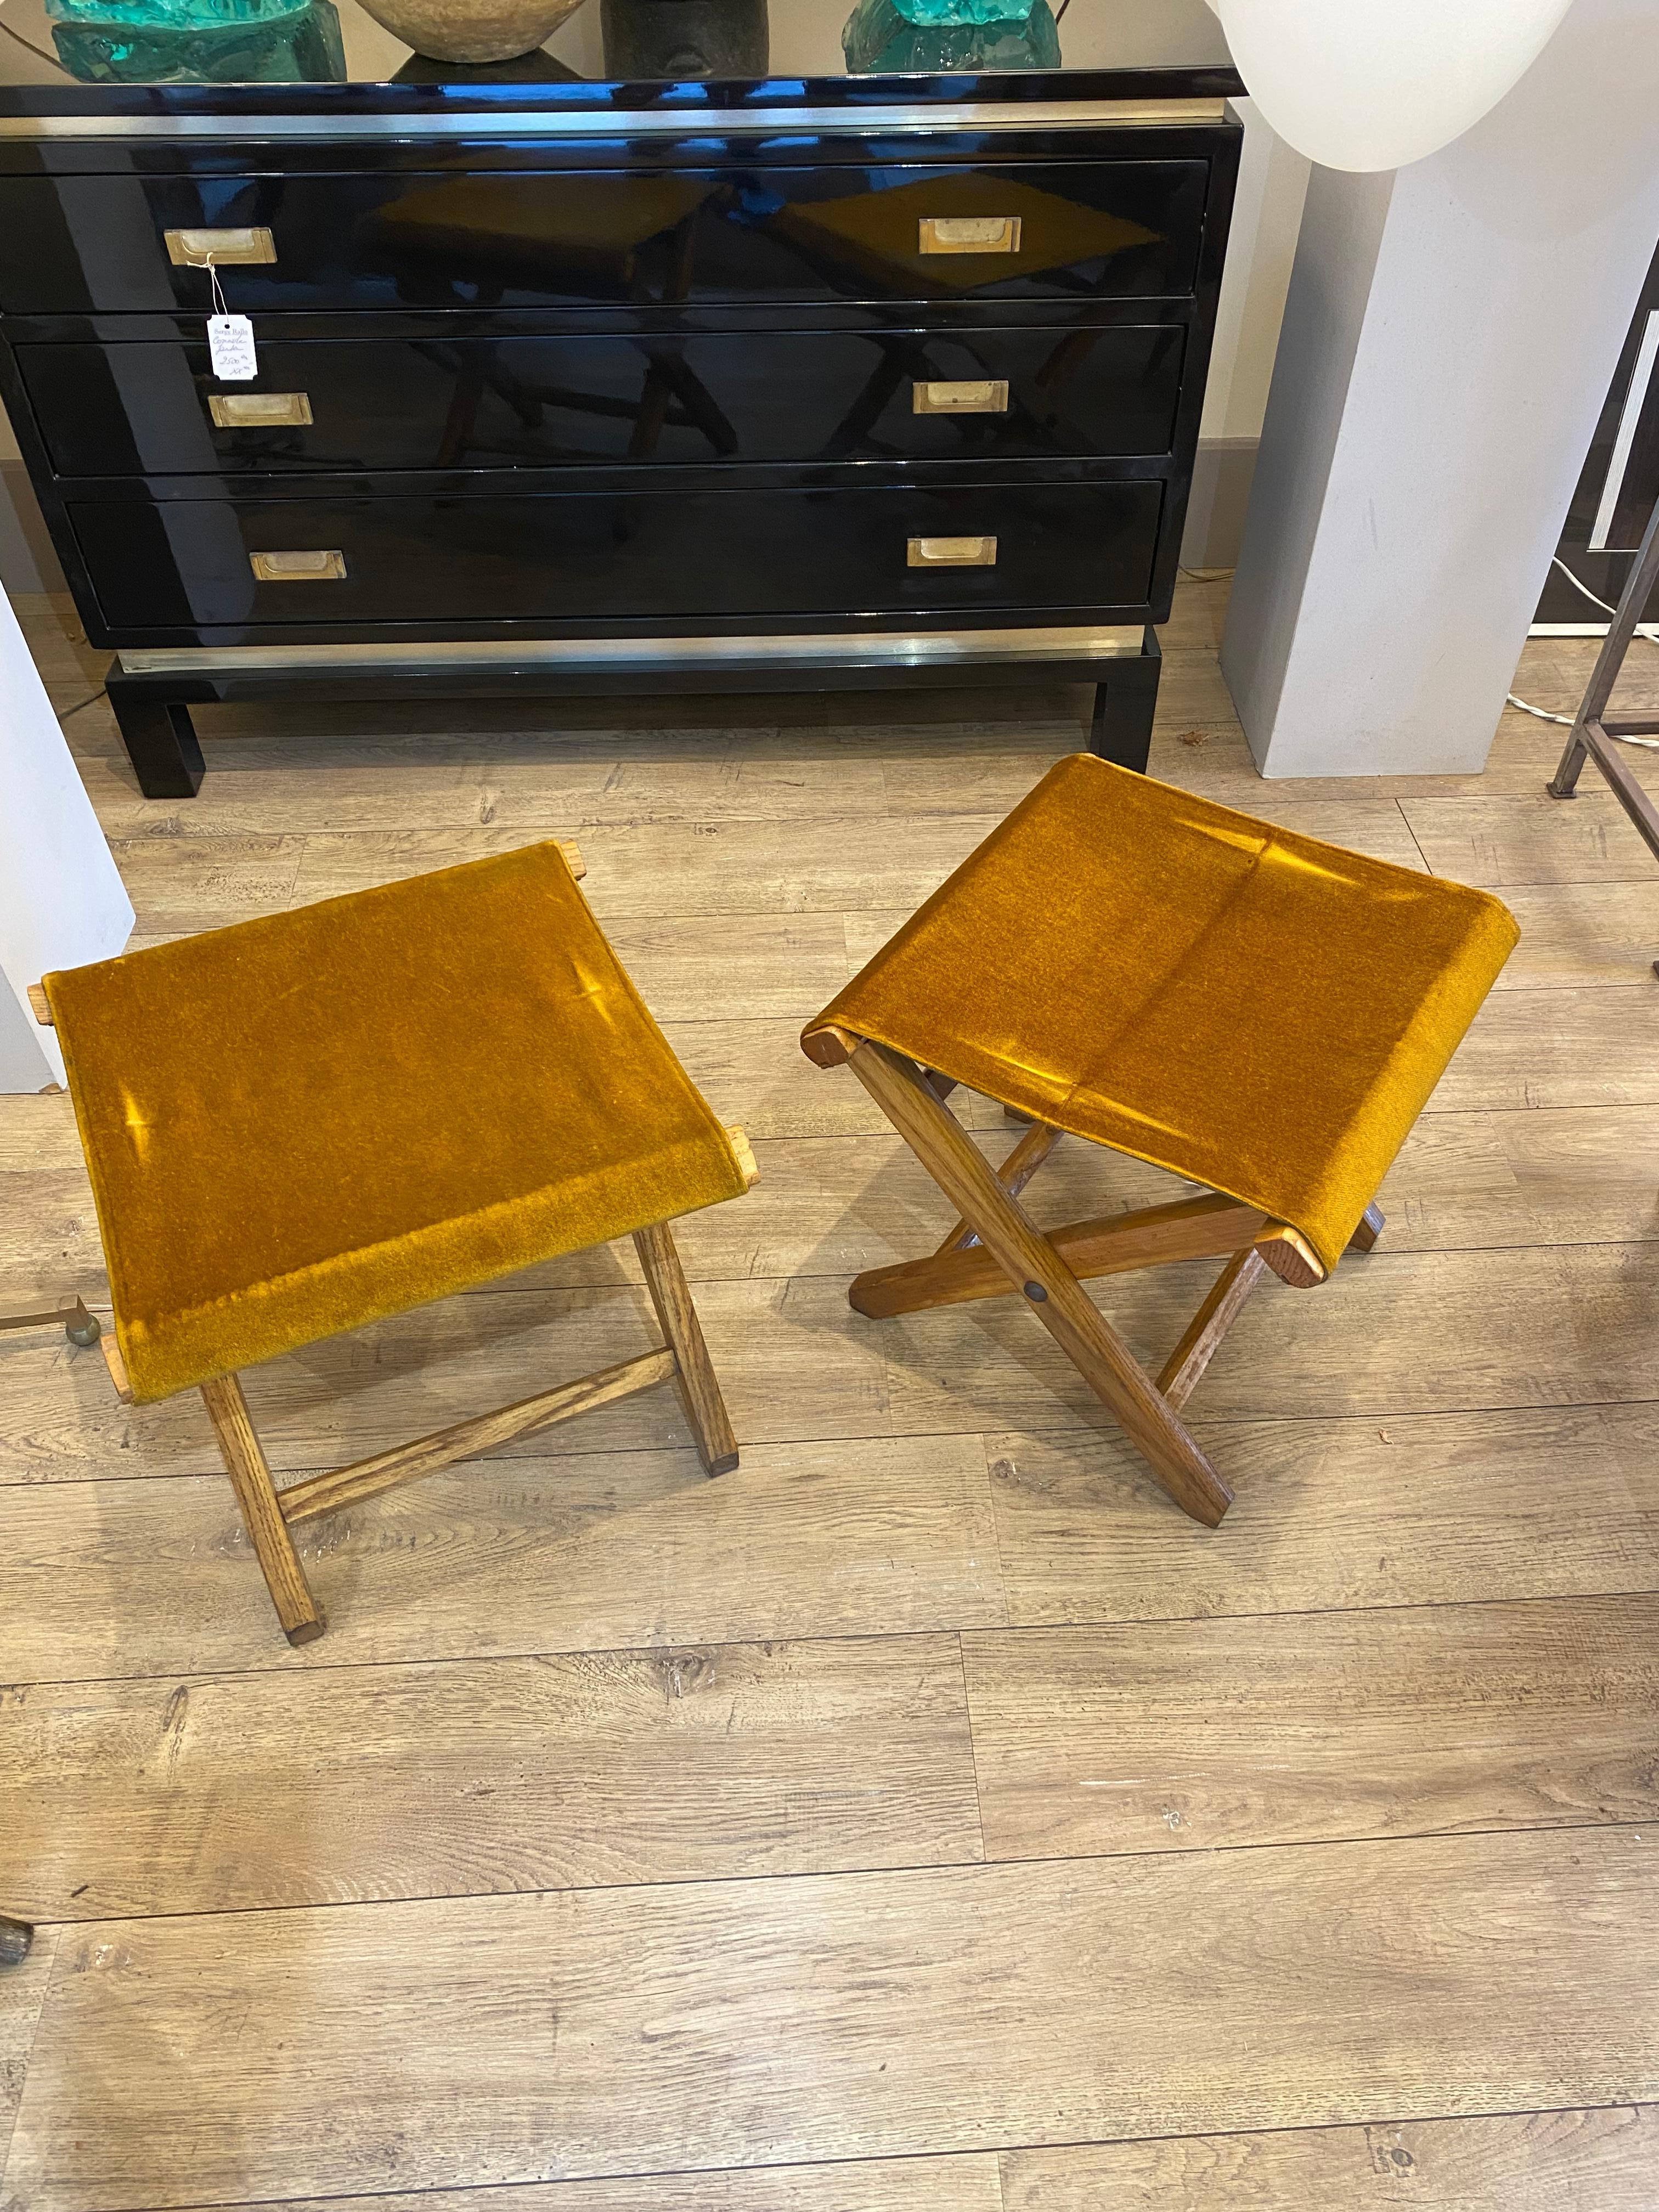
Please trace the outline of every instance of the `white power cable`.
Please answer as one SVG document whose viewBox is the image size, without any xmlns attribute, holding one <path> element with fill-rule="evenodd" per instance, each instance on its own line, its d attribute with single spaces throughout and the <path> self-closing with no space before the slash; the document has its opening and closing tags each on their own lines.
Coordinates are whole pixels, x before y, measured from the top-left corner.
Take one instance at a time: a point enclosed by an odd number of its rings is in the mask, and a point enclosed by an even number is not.
<svg viewBox="0 0 1659 2212">
<path fill-rule="evenodd" d="M 1535 707 L 1511 692 L 1506 695 L 1508 704 L 1535 718 L 1571 728 L 1576 726 L 1577 717 L 1551 713 Z M 1553 556 L 1553 563 L 1588 600 L 1611 617 L 1618 611 L 1598 598 L 1559 556 Z M 1659 624 L 1638 623 L 1633 635 L 1659 647 Z M 1659 738 L 1631 736 L 1619 738 L 1617 741 L 1659 751 Z"/>
</svg>

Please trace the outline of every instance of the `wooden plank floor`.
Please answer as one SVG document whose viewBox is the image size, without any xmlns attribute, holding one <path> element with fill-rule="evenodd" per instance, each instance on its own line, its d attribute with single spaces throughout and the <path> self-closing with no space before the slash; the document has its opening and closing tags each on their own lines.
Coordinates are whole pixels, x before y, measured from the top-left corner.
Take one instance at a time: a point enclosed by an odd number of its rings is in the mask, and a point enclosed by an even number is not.
<svg viewBox="0 0 1659 2212">
<path fill-rule="evenodd" d="M 1238 1498 L 1219 1533 L 1183 1521 L 1022 1310 L 1000 1301 L 875 1325 L 848 1310 L 848 1277 L 937 1243 L 944 1206 L 857 1085 L 800 1057 L 798 1029 L 1081 732 L 1084 696 L 1037 689 L 899 697 L 226 712 L 204 724 L 210 773 L 196 802 L 143 802 L 62 604 L 19 607 L 137 905 L 150 942 L 558 835 L 581 840 L 592 902 L 696 1079 L 754 1137 L 763 1178 L 749 1199 L 688 1222 L 682 1245 L 744 1452 L 737 1474 L 705 1483 L 668 1392 L 635 1398 L 302 1532 L 329 1633 L 300 1651 L 279 1638 L 198 1404 L 122 1408 L 97 1358 L 46 1334 L 0 1339 L 0 1904 L 40 1923 L 30 1959 L 0 1978 L 0 2204 L 9 2212 L 138 2212 L 244 2205 L 350 2212 L 1648 2212 L 1659 2199 L 1659 871 L 1590 770 L 1571 807 L 1542 796 L 1562 733 L 1510 713 L 1485 777 L 1263 784 L 1253 772 L 1214 661 L 1224 586 L 1188 585 L 1170 630 L 1155 772 L 1319 836 L 1497 888 L 1522 921 L 1522 945 L 1387 1182 L 1384 1243 L 1314 1296 L 1263 1290 L 1205 1378 L 1192 1419 Z M 646 1347 L 650 1310 L 630 1249 L 574 1258 L 256 1372 L 249 1393 L 283 1480 Z M 0 1098 L 0 1304 L 108 1287 L 67 1101 Z M 1038 1183 L 1040 1218 L 1156 1203 L 1170 1179 L 1075 1146 Z M 1160 1357 L 1206 1285 L 1201 1267 L 1097 1285 L 1101 1304 L 1145 1357 Z M 1595 647 L 1556 639 L 1529 648 L 1516 688 L 1556 711 L 1572 706 Z M 974 1140 L 996 1159 L 1011 1138 L 995 1108 L 957 1096 Z M 1659 703 L 1659 654 L 1632 655 L 1632 696 Z"/>
</svg>

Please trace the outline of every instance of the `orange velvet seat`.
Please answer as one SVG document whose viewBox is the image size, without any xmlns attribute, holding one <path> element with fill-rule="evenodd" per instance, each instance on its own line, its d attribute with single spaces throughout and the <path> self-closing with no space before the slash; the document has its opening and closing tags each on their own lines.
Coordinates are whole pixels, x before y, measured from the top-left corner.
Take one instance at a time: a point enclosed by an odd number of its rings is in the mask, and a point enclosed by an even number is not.
<svg viewBox="0 0 1659 2212">
<path fill-rule="evenodd" d="M 743 1135 L 724 1129 L 677 1060 L 591 914 L 562 848 L 551 842 L 46 977 L 45 995 L 60 1036 L 108 1263 L 117 1338 L 131 1397 L 154 1401 L 198 1384 L 210 1394 L 234 1370 L 562 1255 L 633 1233 L 647 1237 L 652 1294 L 679 1325 L 690 1310 L 664 1223 L 744 1193 L 753 1176 Z M 710 1465 L 735 1462 L 726 1431 L 698 1437 Z M 669 1378 L 663 1352 L 642 1360 L 634 1387 Z"/>
<path fill-rule="evenodd" d="M 1184 1471 L 1170 1486 L 1198 1517 L 1218 1520 L 1228 1495 L 1168 1413 L 1185 1397 L 1262 1265 L 1309 1286 L 1329 1273 L 1352 1241 L 1369 1249 L 1382 1219 L 1366 1227 L 1376 1189 L 1518 938 L 1513 917 L 1490 895 L 1317 842 L 1082 754 L 1060 762 L 805 1030 L 804 1049 L 825 1066 L 849 1060 L 947 1188 L 972 1235 L 935 1256 L 859 1279 L 854 1304 L 882 1316 L 1023 1287 L 1048 1326 L 1066 1305 L 1076 1340 L 1067 1344 L 1157 1466 L 1166 1445 Z M 1073 1224 L 1046 1243 L 1015 1205 L 1018 1188 L 1061 1131 L 1174 1171 L 1212 1194 L 1118 1221 Z M 1234 1255 L 1234 1273 L 1155 1389 L 1070 1279 L 1209 1253 Z M 942 1111 L 936 1093 L 960 1082 L 1036 1123 L 1029 1152 L 999 1185 Z M 1113 1395 L 1115 1363 L 1127 1363 L 1133 1419 Z"/>
<path fill-rule="evenodd" d="M 1243 1200 L 1295 1226 L 1332 1268 L 1517 939 L 1516 922 L 1496 897 L 1296 835 L 1080 754 L 1060 763 L 808 1028 L 806 1047 L 830 1025 L 875 1039 L 1028 1115 Z"/>
</svg>

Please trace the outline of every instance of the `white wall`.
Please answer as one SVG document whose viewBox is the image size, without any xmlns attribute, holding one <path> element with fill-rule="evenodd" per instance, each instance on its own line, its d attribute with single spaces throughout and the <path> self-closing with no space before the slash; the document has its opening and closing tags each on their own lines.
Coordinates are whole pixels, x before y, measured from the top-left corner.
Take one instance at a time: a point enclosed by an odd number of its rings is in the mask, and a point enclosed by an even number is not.
<svg viewBox="0 0 1659 2212">
<path fill-rule="evenodd" d="M 1292 283 L 1222 663 L 1262 772 L 1272 775 L 1468 772 L 1482 768 L 1659 231 L 1659 0 L 1578 0 L 1549 46 L 1508 100 L 1455 144 L 1388 178 L 1316 173 Z"/>
</svg>

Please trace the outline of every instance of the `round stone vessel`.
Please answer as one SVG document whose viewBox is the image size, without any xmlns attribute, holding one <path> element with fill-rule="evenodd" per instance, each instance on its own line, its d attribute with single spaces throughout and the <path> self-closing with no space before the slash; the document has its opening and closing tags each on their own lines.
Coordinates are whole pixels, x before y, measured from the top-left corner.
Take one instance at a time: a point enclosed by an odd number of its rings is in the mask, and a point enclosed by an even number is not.
<svg viewBox="0 0 1659 2212">
<path fill-rule="evenodd" d="M 417 53 L 431 58 L 474 64 L 514 59 L 533 52 L 582 4 L 582 0 L 361 0 L 368 13 Z"/>
</svg>

